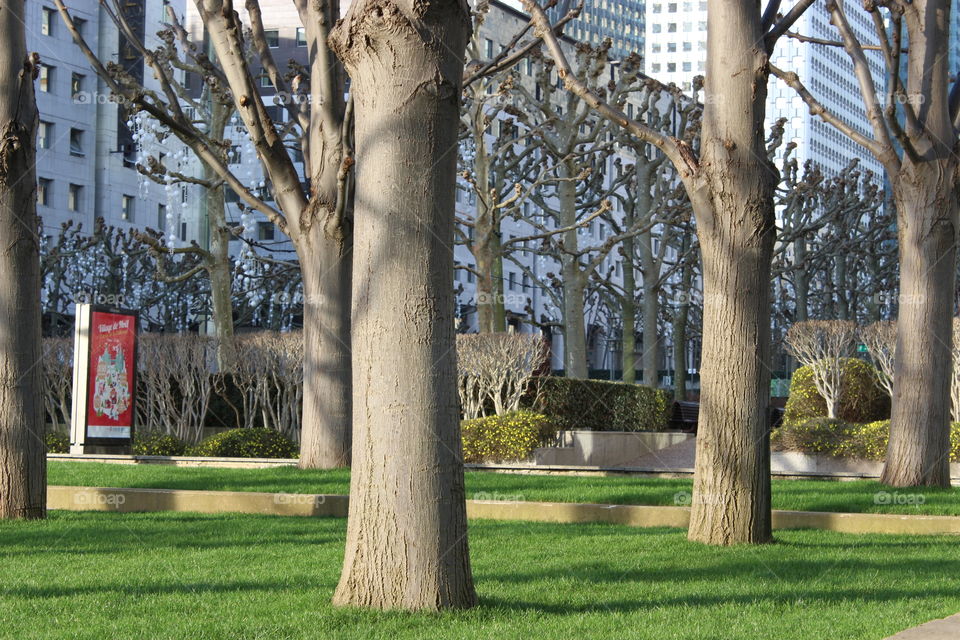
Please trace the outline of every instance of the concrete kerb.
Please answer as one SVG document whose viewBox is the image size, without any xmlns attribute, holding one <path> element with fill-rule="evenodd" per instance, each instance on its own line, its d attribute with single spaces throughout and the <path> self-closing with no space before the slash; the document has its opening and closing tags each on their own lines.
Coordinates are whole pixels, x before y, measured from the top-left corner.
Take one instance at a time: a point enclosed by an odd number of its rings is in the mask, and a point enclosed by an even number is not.
<svg viewBox="0 0 960 640">
<path fill-rule="evenodd" d="M 288 516 L 312 516 L 347 517 L 348 496 L 327 494 L 302 494 L 123 488 L 50 486 L 48 490 L 48 506 L 52 509 L 79 511 L 91 510 L 125 512 L 176 511 L 207 513 L 237 513 Z M 689 521 L 690 507 L 617 505 L 497 500 L 467 500 L 468 518 L 563 523 L 607 523 L 641 527 L 687 528 Z M 960 534 L 960 517 L 883 514 L 773 511 L 774 529 L 812 529 L 861 534 L 898 534 L 915 535 Z"/>
</svg>

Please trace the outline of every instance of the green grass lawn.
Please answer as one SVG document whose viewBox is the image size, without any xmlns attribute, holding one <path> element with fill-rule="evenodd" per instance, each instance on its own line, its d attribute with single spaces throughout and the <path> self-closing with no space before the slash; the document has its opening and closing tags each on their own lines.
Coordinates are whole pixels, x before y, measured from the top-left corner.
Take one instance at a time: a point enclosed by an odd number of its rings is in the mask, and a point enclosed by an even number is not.
<svg viewBox="0 0 960 640">
<path fill-rule="evenodd" d="M 477 521 L 470 523 L 472 560 L 481 607 L 471 611 L 439 614 L 381 613 L 331 608 L 329 601 L 339 574 L 346 523 L 341 519 L 166 513 L 138 514 L 56 512 L 45 522 L 0 522 L 0 638 L 321 638 L 528 639 L 599 638 L 722 640 L 878 640 L 899 630 L 960 611 L 960 558 L 955 537 L 860 536 L 808 531 L 777 532 L 777 544 L 755 547 L 716 548 L 688 542 L 681 531 L 614 526 Z"/>
<path fill-rule="evenodd" d="M 349 490 L 349 471 L 311 471 L 288 467 L 261 469 L 235 469 L 109 464 L 51 461 L 48 465 L 49 484 L 56 485 L 250 491 L 270 492 L 347 494 Z M 553 476 L 467 472 L 466 481 L 468 498 L 651 505 L 674 505 L 678 496 L 691 491 L 692 481 L 687 479 L 612 476 L 614 477 Z M 773 479 L 773 507 L 779 509 L 839 512 L 858 512 L 960 515 L 960 489 L 891 489 L 872 481 L 834 481 Z M 896 504 L 896 500 L 922 495 L 923 504 Z M 874 497 L 881 491 L 892 497 L 889 504 L 877 504 Z"/>
</svg>

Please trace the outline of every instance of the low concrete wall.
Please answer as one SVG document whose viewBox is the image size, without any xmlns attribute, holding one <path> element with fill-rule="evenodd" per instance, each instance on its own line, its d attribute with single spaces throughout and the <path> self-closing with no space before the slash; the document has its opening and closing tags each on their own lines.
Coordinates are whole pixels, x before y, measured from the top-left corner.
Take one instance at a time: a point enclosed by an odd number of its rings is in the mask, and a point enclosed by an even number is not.
<svg viewBox="0 0 960 640">
<path fill-rule="evenodd" d="M 342 495 L 266 493 L 215 491 L 49 486 L 48 491 L 48 508 L 60 510 L 133 512 L 144 511 L 181 511 L 205 513 L 237 513 L 294 516 L 347 517 L 349 496 Z M 691 509 L 681 506 L 642 506 L 541 502 L 529 502 L 494 496 L 507 499 L 483 499 L 466 501 L 468 518 L 566 523 L 607 523 L 643 527 L 687 528 Z M 858 534 L 960 534 L 960 516 L 935 516 L 773 511 L 774 529 L 815 529 Z"/>
<path fill-rule="evenodd" d="M 681 443 L 694 437 L 692 434 L 683 432 L 613 432 L 572 430 L 560 432 L 561 446 L 536 448 L 534 458 L 537 465 L 569 466 L 621 467 L 651 453 Z"/>
<path fill-rule="evenodd" d="M 92 454 L 77 455 L 73 454 L 47 454 L 48 461 L 92 462 L 101 463 L 124 464 L 155 464 L 175 466 L 197 466 L 227 468 L 265 468 L 281 466 L 296 466 L 298 462 L 294 459 L 246 458 L 183 456 L 152 456 L 130 455 Z"/>
</svg>

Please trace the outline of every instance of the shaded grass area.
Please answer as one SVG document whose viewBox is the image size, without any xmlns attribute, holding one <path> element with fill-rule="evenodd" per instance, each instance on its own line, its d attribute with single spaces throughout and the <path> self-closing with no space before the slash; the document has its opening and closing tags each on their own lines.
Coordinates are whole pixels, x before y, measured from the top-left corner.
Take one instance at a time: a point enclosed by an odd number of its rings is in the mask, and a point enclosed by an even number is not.
<svg viewBox="0 0 960 640">
<path fill-rule="evenodd" d="M 954 537 L 861 536 L 809 531 L 778 532 L 776 544 L 759 547 L 714 548 L 688 542 L 680 530 L 631 528 L 619 526 L 475 521 L 470 524 L 472 559 L 481 606 L 472 611 L 437 614 L 382 613 L 331 608 L 329 602 L 339 574 L 346 520 L 176 513 L 131 514 L 56 512 L 46 522 L 0 522 L 0 554 L 5 578 L 0 584 L 0 637 L 33 638 L 455 638 L 598 638 L 727 640 L 745 638 L 879 640 L 899 630 L 960 611 L 960 559 Z"/>
<path fill-rule="evenodd" d="M 304 493 L 349 493 L 349 470 L 319 471 L 284 467 L 261 469 L 233 469 L 152 465 L 128 465 L 51 461 L 48 465 L 49 484 L 57 485 Z M 671 505 L 682 503 L 692 489 L 692 480 L 686 479 L 639 477 L 553 476 L 480 472 L 467 472 L 466 477 L 467 498 L 486 499 L 651 505 Z M 960 489 L 892 489 L 873 481 L 838 481 L 773 479 L 773 505 L 775 509 L 838 512 L 889 513 L 939 515 L 960 515 Z"/>
</svg>

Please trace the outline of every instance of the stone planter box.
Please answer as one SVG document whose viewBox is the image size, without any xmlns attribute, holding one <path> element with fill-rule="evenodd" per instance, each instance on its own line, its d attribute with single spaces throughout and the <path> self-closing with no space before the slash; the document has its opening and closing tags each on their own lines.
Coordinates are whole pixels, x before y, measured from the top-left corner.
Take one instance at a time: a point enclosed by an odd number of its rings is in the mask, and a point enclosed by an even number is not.
<svg viewBox="0 0 960 640">
<path fill-rule="evenodd" d="M 572 430 L 559 432 L 560 446 L 536 448 L 534 456 L 536 465 L 616 467 L 623 467 L 648 454 L 676 445 L 693 438 L 693 434 L 682 432 L 617 432 Z"/>
</svg>

